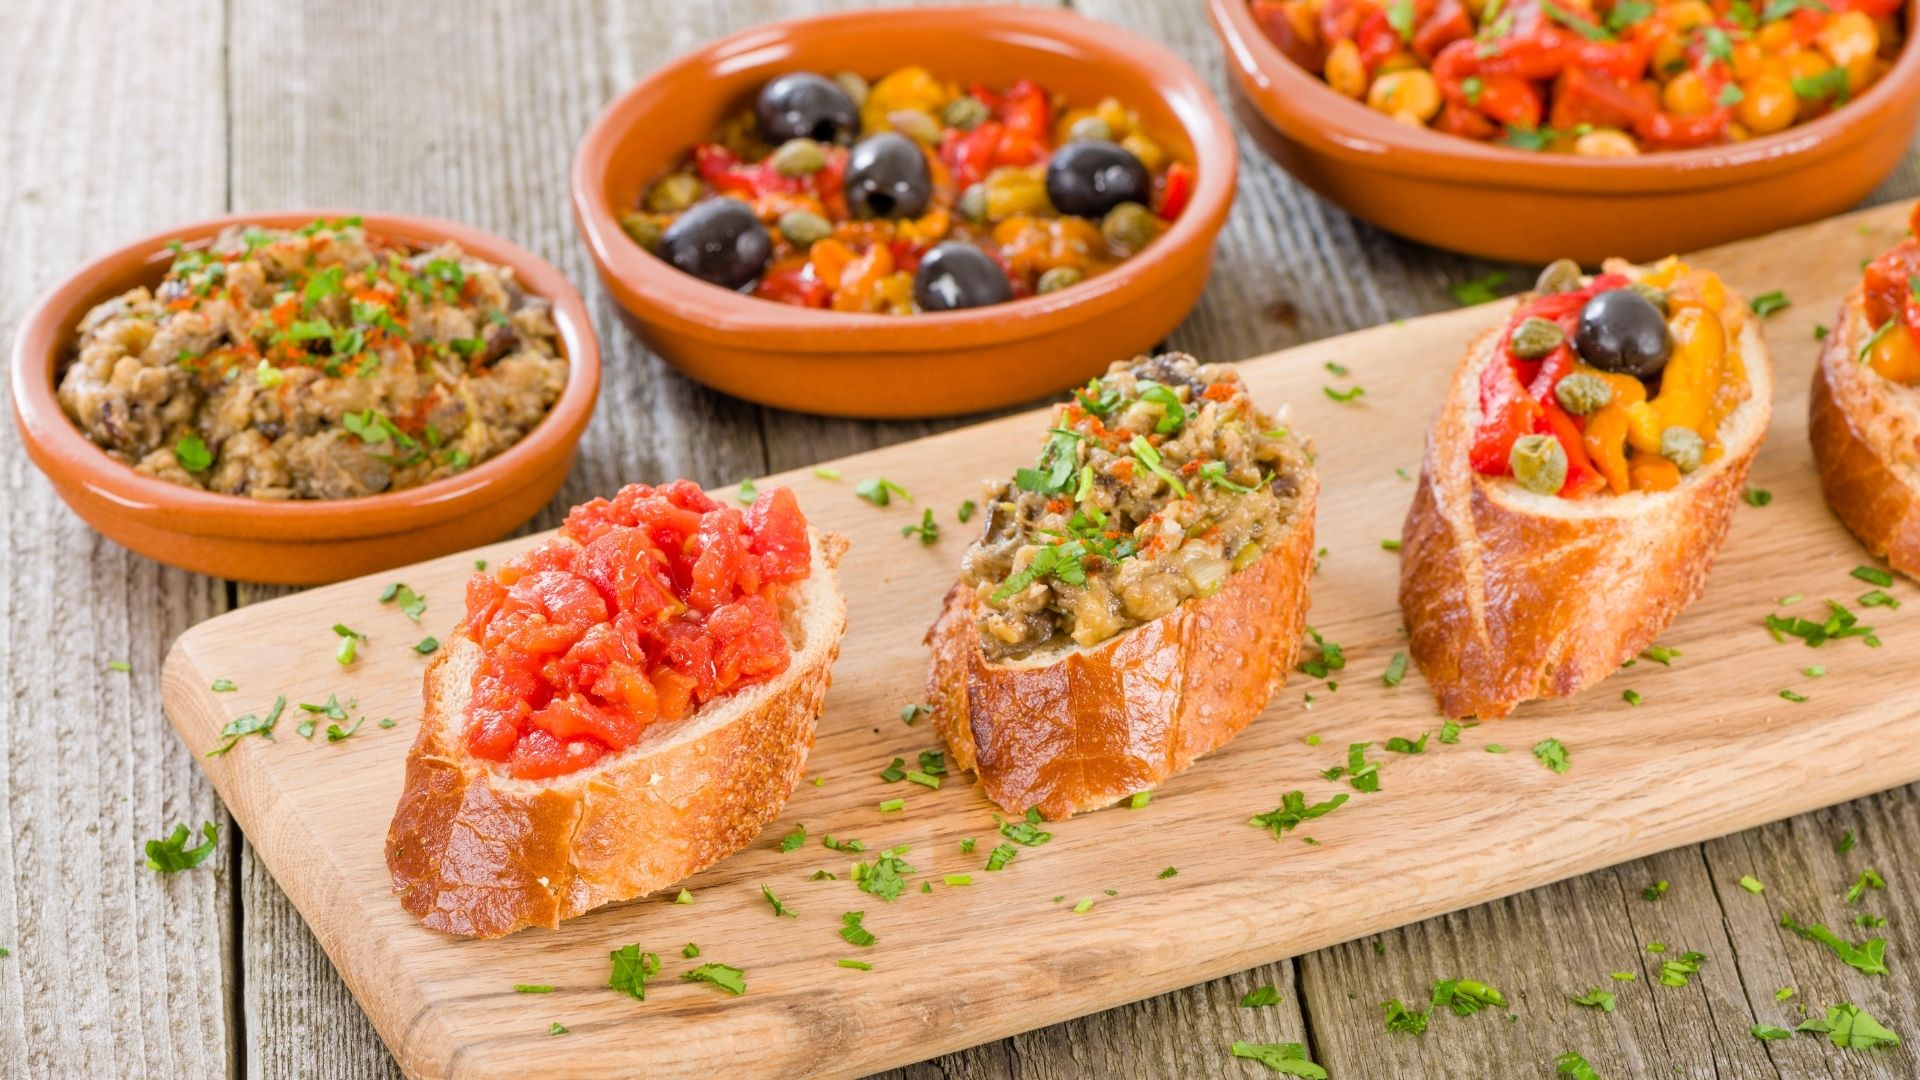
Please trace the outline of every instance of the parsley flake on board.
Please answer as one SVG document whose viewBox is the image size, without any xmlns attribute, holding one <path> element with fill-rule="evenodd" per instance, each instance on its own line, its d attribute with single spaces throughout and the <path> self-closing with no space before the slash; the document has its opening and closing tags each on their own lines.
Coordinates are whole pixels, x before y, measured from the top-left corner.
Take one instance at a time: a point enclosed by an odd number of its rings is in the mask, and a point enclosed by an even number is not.
<svg viewBox="0 0 1920 1080">
<path fill-rule="evenodd" d="M 794 831 L 782 838 L 778 846 L 783 853 L 794 851 L 806 843 L 807 835 L 804 824 L 796 824 Z"/>
<path fill-rule="evenodd" d="M 569 1029 L 557 1022 L 551 1022 L 549 1029 L 549 1036 L 556 1036 L 569 1033 Z"/>
<path fill-rule="evenodd" d="M 1824 945 L 1848 966 L 1869 975 L 1884 975 L 1889 972 L 1884 960 L 1886 941 L 1882 938 L 1871 938 L 1857 945 L 1839 937 L 1823 924 L 1801 924 L 1788 913 L 1782 913 L 1781 925 L 1804 938 Z"/>
<path fill-rule="evenodd" d="M 1791 1039 L 1794 1034 L 1791 1030 L 1768 1024 L 1756 1023 L 1750 1027 L 1750 1033 L 1754 1039 L 1765 1041 L 1775 1041 Z"/>
<path fill-rule="evenodd" d="M 1566 1076 L 1576 1080 L 1602 1080 L 1600 1075 L 1578 1052 L 1568 1051 L 1555 1058 L 1556 1075 Z"/>
<path fill-rule="evenodd" d="M 1799 617 L 1786 617 L 1770 614 L 1765 617 L 1765 626 L 1776 642 L 1784 642 L 1788 636 L 1802 640 L 1808 647 L 1817 647 L 1832 639 L 1852 637 L 1862 637 L 1867 645 L 1876 647 L 1880 644 L 1872 627 L 1861 625 L 1857 616 L 1839 603 L 1828 600 L 1828 618 L 1818 623 Z"/>
<path fill-rule="evenodd" d="M 1652 661 L 1665 666 L 1671 666 L 1672 661 L 1681 656 L 1680 650 L 1672 648 L 1655 645 L 1643 651 L 1641 655 Z"/>
<path fill-rule="evenodd" d="M 1327 1080 L 1329 1075 L 1325 1069 L 1309 1060 L 1304 1045 L 1300 1043 L 1272 1043 L 1258 1044 L 1236 1041 L 1231 1048 L 1232 1056 L 1258 1061 L 1277 1074 L 1311 1080 Z"/>
<path fill-rule="evenodd" d="M 206 470 L 213 462 L 213 455 L 200 435 L 196 434 L 189 434 L 180 439 L 173 448 L 174 456 L 178 464 L 187 471 L 196 473 Z"/>
<path fill-rule="evenodd" d="M 1542 764 L 1557 774 L 1564 774 L 1569 771 L 1570 765 L 1567 749 L 1557 739 L 1549 738 L 1534 744 L 1533 754 Z"/>
<path fill-rule="evenodd" d="M 923 512 L 922 519 L 917 525 L 913 524 L 903 525 L 900 530 L 902 537 L 912 537 L 917 536 L 923 545 L 932 545 L 938 542 L 941 528 L 934 519 L 934 511 L 927 507 Z"/>
<path fill-rule="evenodd" d="M 1129 809 L 1140 809 L 1146 807 L 1150 803 L 1152 796 L 1151 789 L 1134 793 L 1128 800 Z"/>
<path fill-rule="evenodd" d="M 210 691 L 220 693 L 237 691 L 237 685 L 230 680 L 225 678 L 217 678 L 211 682 Z"/>
<path fill-rule="evenodd" d="M 251 713 L 239 717 L 226 724 L 219 733 L 224 742 L 205 753 L 205 757 L 215 757 L 227 753 L 246 735 L 257 735 L 271 741 L 273 729 L 283 713 L 286 703 L 285 695 L 280 695 L 264 718 Z"/>
<path fill-rule="evenodd" d="M 1349 782 L 1354 789 L 1363 793 L 1377 793 L 1380 789 L 1377 762 L 1367 762 L 1364 756 L 1371 743 L 1350 743 L 1346 768 Z"/>
<path fill-rule="evenodd" d="M 1460 306 L 1472 306 L 1493 301 L 1499 298 L 1494 290 L 1508 281 L 1508 272 L 1496 270 L 1480 278 L 1449 285 L 1448 291 Z"/>
<path fill-rule="evenodd" d="M 1868 889 L 1884 889 L 1886 884 L 1884 878 L 1871 868 L 1863 868 L 1860 874 L 1849 888 L 1845 896 L 1846 903 L 1851 904 L 1856 903 Z"/>
<path fill-rule="evenodd" d="M 1744 492 L 1743 497 L 1747 504 L 1757 508 L 1769 505 L 1773 497 L 1771 492 L 1766 489 L 1747 487 Z"/>
<path fill-rule="evenodd" d="M 1646 887 L 1642 892 L 1643 899 L 1650 901 L 1657 901 L 1665 895 L 1669 888 L 1669 881 L 1661 879 Z"/>
<path fill-rule="evenodd" d="M 335 655 L 336 662 L 343 666 L 351 665 L 356 660 L 358 643 L 367 639 L 365 635 L 342 624 L 335 623 L 332 630 L 340 639 Z"/>
<path fill-rule="evenodd" d="M 1178 875 L 1177 867 L 1167 866 L 1155 876 L 1160 879 L 1167 879 Z"/>
<path fill-rule="evenodd" d="M 761 889 L 763 896 L 770 905 L 776 917 L 797 918 L 797 913 L 788 908 L 772 891 L 769 886 L 763 885 Z"/>
<path fill-rule="evenodd" d="M 165 838 L 145 842 L 145 864 L 149 869 L 162 873 L 172 873 L 200 866 L 215 851 L 217 832 L 213 823 L 204 821 L 201 832 L 203 842 L 192 847 L 186 846 L 191 832 L 188 825 L 180 824 Z"/>
<path fill-rule="evenodd" d="M 852 866 L 852 875 L 859 889 L 885 902 L 892 902 L 905 892 L 906 882 L 903 875 L 915 872 L 913 868 L 898 856 L 905 848 L 895 848 L 882 852 L 871 865 L 864 862 L 855 862 Z"/>
<path fill-rule="evenodd" d="M 660 959 L 656 953 L 640 951 L 638 944 L 624 946 L 610 952 L 611 968 L 608 986 L 637 1000 L 645 1000 L 645 984 L 648 979 L 658 974 L 660 969 Z"/>
<path fill-rule="evenodd" d="M 1750 308 L 1754 314 L 1764 319 L 1791 306 L 1791 302 L 1781 289 L 1754 296 L 1750 302 Z"/>
<path fill-rule="evenodd" d="M 750 479 L 744 479 L 737 485 L 736 498 L 740 503 L 750 505 L 756 500 L 758 493 L 757 485 Z"/>
<path fill-rule="evenodd" d="M 1452 718 L 1444 720 L 1438 737 L 1441 743 L 1450 745 L 1459 743 L 1462 725 Z"/>
<path fill-rule="evenodd" d="M 1607 1013 L 1615 1012 L 1616 1005 L 1616 995 L 1599 987 L 1595 987 L 1581 995 L 1568 995 L 1568 1000 L 1575 1004 L 1592 1008 L 1598 1008 Z"/>
<path fill-rule="evenodd" d="M 824 847 L 833 850 L 851 853 L 863 852 L 866 848 L 863 842 L 857 838 L 844 840 L 838 840 L 828 834 L 823 836 L 822 843 Z"/>
<path fill-rule="evenodd" d="M 916 722 L 921 716 L 930 715 L 933 707 L 924 703 L 912 703 L 902 708 L 900 716 L 902 722 L 910 726 Z"/>
<path fill-rule="evenodd" d="M 1365 395 L 1364 388 L 1357 385 L 1346 389 L 1337 391 L 1329 386 L 1323 386 L 1323 391 L 1327 397 L 1334 401 L 1344 403 L 1350 403 Z"/>
<path fill-rule="evenodd" d="M 1408 659 L 1406 653 L 1396 650 L 1382 676 L 1382 683 L 1389 687 L 1397 687 L 1402 683 L 1408 664 Z M 1390 741 L 1387 749 L 1394 749 Z M 1422 739 L 1423 746 L 1425 737 L 1423 734 Z"/>
<path fill-rule="evenodd" d="M 1687 985 L 1690 976 L 1697 974 L 1701 966 L 1707 959 L 1704 954 L 1694 951 L 1688 951 L 1675 958 L 1662 961 L 1658 979 L 1661 984 L 1672 987 L 1683 987 Z M 1648 951 L 1653 951 L 1650 945 Z"/>
<path fill-rule="evenodd" d="M 1385 1032 L 1418 1035 L 1425 1033 L 1428 1026 L 1431 1010 L 1421 1011 L 1410 1008 L 1397 998 L 1381 1003 L 1384 1014 Z"/>
<path fill-rule="evenodd" d="M 1833 1045 L 1842 1048 L 1865 1049 L 1900 1045 L 1899 1037 L 1859 1007 L 1848 1003 L 1828 1006 L 1826 1018 L 1810 1018 L 1799 1025 L 1796 1030 L 1827 1034 Z"/>
<path fill-rule="evenodd" d="M 998 845 L 990 851 L 986 867 L 987 871 L 998 871 L 1002 869 L 1017 856 L 1019 850 L 1012 845 L 1003 843 Z"/>
<path fill-rule="evenodd" d="M 743 970 L 720 963 L 707 963 L 684 973 L 680 976 L 683 981 L 707 982 L 734 996 L 739 996 L 745 992 L 744 974 Z"/>
<path fill-rule="evenodd" d="M 515 984 L 513 988 L 514 992 L 525 994 L 545 994 L 555 992 L 556 987 L 548 984 Z"/>
<path fill-rule="evenodd" d="M 419 623 L 426 607 L 426 599 L 403 583 L 393 583 L 385 587 L 378 597 L 382 604 L 397 603 L 401 609 L 412 621 Z"/>
<path fill-rule="evenodd" d="M 1851 851 L 1855 844 L 1855 833 L 1851 830 L 1845 830 L 1840 838 L 1836 843 L 1834 849 L 1837 854 L 1845 854 Z"/>
<path fill-rule="evenodd" d="M 1337 643 L 1326 639 L 1312 627 L 1308 625 L 1306 632 L 1312 640 L 1319 654 L 1315 659 L 1303 661 L 1298 665 L 1299 670 L 1313 678 L 1325 679 L 1331 671 L 1344 669 L 1346 662 L 1342 647 Z"/>
<path fill-rule="evenodd" d="M 831 481 L 838 481 L 841 477 L 841 473 L 836 469 L 829 466 L 817 466 L 812 469 L 813 476 L 821 479 Z"/>
<path fill-rule="evenodd" d="M 904 487 L 883 478 L 869 478 L 858 482 L 855 489 L 855 495 L 877 507 L 884 507 L 890 504 L 895 495 L 909 502 L 913 501 L 912 497 Z"/>
<path fill-rule="evenodd" d="M 1278 1004 L 1281 999 L 1277 988 L 1269 984 L 1257 988 L 1244 995 L 1240 1000 L 1239 1005 L 1244 1008 L 1253 1008 L 1274 1006 Z"/>
<path fill-rule="evenodd" d="M 1386 751 L 1406 754 L 1418 754 L 1424 752 L 1430 733 L 1424 732 L 1415 740 L 1410 740 L 1397 736 L 1391 737 L 1384 743 Z"/>
<path fill-rule="evenodd" d="M 861 925 L 865 911 L 848 911 L 843 914 L 843 925 L 839 931 L 840 937 L 852 944 L 863 947 L 871 947 L 878 939 Z"/>
<path fill-rule="evenodd" d="M 1765 891 L 1765 885 L 1752 875 L 1743 875 L 1737 883 L 1745 890 L 1756 895 Z"/>
<path fill-rule="evenodd" d="M 1283 794 L 1281 806 L 1272 811 L 1252 817 L 1249 821 L 1250 825 L 1271 830 L 1276 840 L 1306 821 L 1323 816 L 1336 809 L 1351 797 L 1345 793 L 1339 793 L 1325 801 L 1310 806 L 1305 802 L 1304 793 L 1299 790 Z"/>
<path fill-rule="evenodd" d="M 1043 845 L 1052 839 L 1052 834 L 1037 828 L 1042 819 L 1037 809 L 1029 808 L 1023 821 L 1003 822 L 1000 826 L 1000 832 L 1006 838 L 1024 846 L 1033 847 Z"/>
<path fill-rule="evenodd" d="M 1465 1017 L 1489 1007 L 1505 1007 L 1507 1003 L 1500 991 L 1478 980 L 1462 979 L 1458 980 L 1438 980 L 1432 985 L 1431 1002 L 1434 1007 L 1448 1007 L 1458 1016 Z"/>
<path fill-rule="evenodd" d="M 440 645 L 439 641 L 433 635 L 424 638 L 412 647 L 415 652 L 422 655 L 429 655 L 437 651 Z"/>
</svg>

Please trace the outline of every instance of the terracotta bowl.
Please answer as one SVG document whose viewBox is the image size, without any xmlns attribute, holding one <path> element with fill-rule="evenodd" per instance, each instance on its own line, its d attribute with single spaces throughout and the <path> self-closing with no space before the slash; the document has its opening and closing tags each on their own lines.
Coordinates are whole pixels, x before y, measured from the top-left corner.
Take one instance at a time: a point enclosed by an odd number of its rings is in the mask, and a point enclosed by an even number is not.
<svg viewBox="0 0 1920 1080">
<path fill-rule="evenodd" d="M 116 249 L 83 266 L 43 296 L 25 318 L 13 345 L 11 381 L 16 423 L 30 457 L 72 509 L 97 531 L 135 551 L 171 565 L 224 578 L 275 584 L 314 584 L 344 579 L 471 547 L 502 537 L 541 510 L 562 483 L 598 393 L 600 350 L 579 294 L 554 267 L 526 250 L 473 228 L 425 217 L 363 213 L 367 230 L 426 247 L 450 239 L 474 256 L 513 268 L 528 291 L 549 300 L 570 368 L 567 385 L 549 415 L 518 444 L 467 472 L 402 491 L 344 500 L 270 502 L 192 489 L 143 475 L 105 455 L 64 415 L 54 396 L 54 376 L 72 346 L 74 327 L 92 306 L 137 285 L 157 285 L 171 260 L 167 242 L 202 243 L 235 222 L 294 228 L 320 217 L 339 217 L 352 211 L 319 210 L 238 214 L 167 230 Z"/>
<path fill-rule="evenodd" d="M 1200 77 L 1173 53 L 1144 37 L 1061 11 L 990 7 L 855 12 L 772 24 L 716 41 L 663 67 L 612 102 L 586 133 L 573 164 L 572 189 L 576 219 L 608 288 L 646 345 L 698 381 L 746 399 L 790 409 L 845 416 L 904 417 L 961 414 L 1023 401 L 1072 385 L 1161 341 L 1194 305 L 1211 268 L 1214 241 L 1232 202 L 1238 161 L 1231 129 Z M 694 279 L 637 246 L 617 224 L 646 188 L 777 74 L 795 70 L 853 70 L 872 77 L 908 63 L 923 63 L 943 78 L 1006 84 L 1026 76 L 1076 102 L 1114 96 L 1139 111 L 1150 134 L 1198 170 L 1192 203 L 1168 232 L 1120 267 L 1058 292 L 971 311 L 903 316 L 836 313 L 759 300 Z"/>
<path fill-rule="evenodd" d="M 1568 256 L 1590 266 L 1613 254 L 1641 261 L 1757 235 L 1840 212 L 1863 199 L 1901 161 L 1920 115 L 1920 48 L 1910 39 L 1891 71 L 1859 98 L 1817 120 L 1734 145 L 1607 160 L 1538 154 L 1404 125 L 1333 90 L 1283 55 L 1259 30 L 1245 0 L 1208 0 L 1210 19 L 1224 47 L 1236 113 L 1275 161 L 1326 199 L 1365 220 L 1414 240 L 1474 255 L 1533 264 Z"/>
</svg>

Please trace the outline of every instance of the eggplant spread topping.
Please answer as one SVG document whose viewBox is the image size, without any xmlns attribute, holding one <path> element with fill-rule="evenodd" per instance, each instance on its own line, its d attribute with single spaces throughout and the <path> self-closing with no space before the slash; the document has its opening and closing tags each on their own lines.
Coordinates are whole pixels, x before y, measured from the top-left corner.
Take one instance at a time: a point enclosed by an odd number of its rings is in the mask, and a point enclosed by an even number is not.
<svg viewBox="0 0 1920 1080">
<path fill-rule="evenodd" d="M 1252 564 L 1291 527 L 1310 460 L 1307 445 L 1254 405 L 1236 371 L 1228 365 L 1203 364 L 1182 353 L 1119 362 L 1060 406 L 1035 465 L 987 492 L 983 531 L 964 556 L 963 580 L 979 597 L 981 646 L 989 660 L 1015 659 L 1043 649 L 1089 646 L 1168 613 L 1189 598 L 1211 596 L 1235 572 Z"/>
</svg>

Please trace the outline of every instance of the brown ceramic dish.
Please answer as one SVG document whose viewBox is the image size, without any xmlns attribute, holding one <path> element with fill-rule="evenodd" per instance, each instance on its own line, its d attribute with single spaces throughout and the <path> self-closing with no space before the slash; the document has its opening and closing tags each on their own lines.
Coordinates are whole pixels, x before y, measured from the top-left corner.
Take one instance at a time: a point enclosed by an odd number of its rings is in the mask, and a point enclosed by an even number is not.
<svg viewBox="0 0 1920 1080">
<path fill-rule="evenodd" d="M 474 228 L 423 217 L 363 214 L 367 230 L 423 246 L 451 240 L 479 258 L 513 268 L 529 292 L 549 300 L 569 366 L 567 385 L 547 417 L 515 446 L 466 472 L 399 492 L 332 501 L 266 502 L 193 489 L 137 473 L 92 444 L 63 413 L 54 395 L 54 375 L 71 348 L 75 326 L 92 306 L 138 285 L 158 283 L 173 257 L 165 245 L 176 238 L 190 246 L 210 240 L 226 226 L 238 223 L 294 228 L 320 217 L 343 217 L 340 211 L 283 211 L 234 215 L 168 230 L 123 246 L 86 264 L 42 297 L 25 319 L 14 342 L 11 373 L 15 418 L 29 455 L 72 509 L 99 532 L 143 555 L 190 570 L 232 579 L 279 584 L 317 584 L 369 573 L 495 540 L 537 514 L 561 485 L 598 393 L 599 348 L 579 295 L 556 269 L 530 252 Z"/>
<path fill-rule="evenodd" d="M 1245 0 L 1208 0 L 1210 19 L 1225 49 L 1236 113 L 1272 158 L 1317 193 L 1357 216 L 1412 239 L 1469 254 L 1533 263 L 1569 256 L 1589 266 L 1612 254 L 1643 261 L 1764 233 L 1837 213 L 1861 200 L 1897 165 L 1920 115 L 1920 47 L 1910 38 L 1892 69 L 1860 97 L 1825 116 L 1779 133 L 1722 147 L 1660 152 L 1633 158 L 1599 159 L 1533 153 L 1410 127 L 1341 95 L 1286 58 L 1257 27 Z M 1913 26 L 1918 3 L 1908 7 L 1908 26 Z"/>
<path fill-rule="evenodd" d="M 1194 305 L 1211 268 L 1214 240 L 1232 203 L 1238 158 L 1228 123 L 1198 74 L 1163 46 L 1115 27 L 1059 11 L 975 7 L 858 12 L 772 24 L 717 41 L 658 70 L 614 101 L 587 131 L 573 165 L 572 188 L 576 218 L 604 282 L 645 344 L 694 378 L 742 398 L 791 409 L 848 416 L 895 417 L 959 414 L 1029 400 L 1086 378 L 1159 342 Z M 851 314 L 797 308 L 734 293 L 686 275 L 635 245 L 617 223 L 645 188 L 776 74 L 797 70 L 852 70 L 873 76 L 909 62 L 925 62 L 942 77 L 1006 84 L 1028 77 L 1076 102 L 1114 96 L 1140 112 L 1147 132 L 1198 171 L 1194 199 L 1167 233 L 1115 269 L 1058 292 L 968 311 L 906 316 Z"/>
</svg>

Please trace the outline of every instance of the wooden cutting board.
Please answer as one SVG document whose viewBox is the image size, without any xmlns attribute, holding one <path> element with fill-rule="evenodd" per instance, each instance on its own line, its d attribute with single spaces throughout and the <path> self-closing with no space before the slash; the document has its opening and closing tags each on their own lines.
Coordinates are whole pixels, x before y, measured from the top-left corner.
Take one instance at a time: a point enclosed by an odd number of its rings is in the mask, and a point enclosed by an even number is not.
<svg viewBox="0 0 1920 1080">
<path fill-rule="evenodd" d="M 802 471 L 759 481 L 793 485 L 814 524 L 845 533 L 854 545 L 842 571 L 851 621 L 804 784 L 752 847 L 690 881 L 691 906 L 662 895 L 488 943 L 423 931 L 392 899 L 381 848 L 420 708 L 421 637 L 451 635 L 474 558 L 501 560 L 531 541 L 515 541 L 245 608 L 198 625 L 180 638 L 165 666 L 165 708 L 187 746 L 202 755 L 231 718 L 289 700 L 274 741 L 247 738 L 224 757 L 198 759 L 407 1072 L 422 1076 L 844 1076 L 870 1072 L 1055 1022 L 1593 870 L 1920 779 L 1920 700 L 1890 691 L 1920 660 L 1920 596 L 1906 581 L 1891 588 L 1911 609 L 1859 608 L 1852 568 L 1871 561 L 1822 506 L 1804 433 L 1814 323 L 1830 320 L 1863 261 L 1903 233 L 1905 207 L 1883 207 L 1701 255 L 1748 296 L 1783 289 L 1794 305 L 1766 322 L 1780 387 L 1772 430 L 1751 479 L 1773 502 L 1740 509 L 1707 591 L 1662 641 L 1680 653 L 1668 668 L 1644 659 L 1573 701 L 1536 703 L 1415 756 L 1384 753 L 1387 738 L 1439 731 L 1440 718 L 1416 670 L 1392 688 L 1380 677 L 1400 647 L 1396 555 L 1380 544 L 1400 531 L 1430 414 L 1464 342 L 1507 310 L 1495 304 L 1389 325 L 1245 363 L 1254 394 L 1318 440 L 1322 556 L 1309 620 L 1349 657 L 1337 688 L 1298 674 L 1239 740 L 1165 785 L 1143 809 L 1114 808 L 1048 827 L 1054 836 L 996 873 L 983 870 L 998 837 L 992 806 L 960 776 L 934 790 L 877 776 L 891 760 L 939 745 L 926 721 L 902 723 L 902 708 L 923 698 L 923 635 L 970 536 L 954 509 L 1036 452 L 1042 416 L 1018 416 L 839 461 L 837 482 Z M 1827 597 L 1847 602 L 1885 642 L 1775 643 L 1761 623 L 1769 611 L 1820 616 Z M 906 844 L 912 886 L 892 904 L 855 890 L 846 855 L 821 847 L 821 835 L 864 840 L 868 854 Z M 1296 789 L 1315 802 L 1346 790 L 1349 803 L 1281 840 L 1247 822 Z M 609 950 L 633 943 L 664 958 L 644 1003 L 608 990 Z M 345 741 L 298 737 L 296 705 L 335 696 L 367 723 Z M 1381 765 L 1381 791 L 1362 795 L 1318 775 L 1363 740 Z M 745 969 L 744 997 L 676 977 L 709 960 Z M 880 510 L 854 496 L 856 481 L 892 479 L 915 497 Z M 420 626 L 377 594 L 402 581 L 429 599 Z M 856 949 L 837 935 L 845 911 L 862 910 L 877 945 Z M 336 622 L 369 635 L 351 667 L 334 662 Z M 1552 773 L 1529 750 L 1549 737 L 1568 748 L 1570 772 Z M 932 547 L 900 535 L 926 507 L 943 526 Z M 799 918 L 776 918 L 760 888 L 768 885 Z M 1366 388 L 1352 404 L 1332 401 L 1324 386 Z M 808 842 L 786 853 L 778 842 L 804 822 Z M 516 994 L 515 984 L 552 984 L 552 994 Z"/>
</svg>

